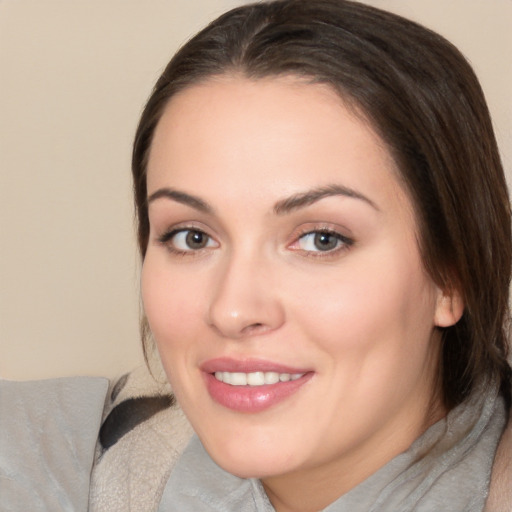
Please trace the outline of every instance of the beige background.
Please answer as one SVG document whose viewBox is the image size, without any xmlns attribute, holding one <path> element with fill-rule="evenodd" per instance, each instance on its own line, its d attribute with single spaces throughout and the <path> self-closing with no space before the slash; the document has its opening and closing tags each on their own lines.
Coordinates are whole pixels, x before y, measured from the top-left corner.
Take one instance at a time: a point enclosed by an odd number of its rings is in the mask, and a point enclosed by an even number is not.
<svg viewBox="0 0 512 512">
<path fill-rule="evenodd" d="M 114 376 L 142 362 L 138 336 L 138 258 L 135 247 L 129 163 L 131 142 L 138 116 L 155 80 L 177 46 L 211 18 L 239 2 L 231 0 L 0 0 L 0 377 L 26 379 L 82 374 Z M 371 4 L 397 12 L 419 21 L 447 36 L 467 55 L 479 75 L 489 103 L 510 182 L 512 174 L 512 0 L 368 0 Z"/>
</svg>

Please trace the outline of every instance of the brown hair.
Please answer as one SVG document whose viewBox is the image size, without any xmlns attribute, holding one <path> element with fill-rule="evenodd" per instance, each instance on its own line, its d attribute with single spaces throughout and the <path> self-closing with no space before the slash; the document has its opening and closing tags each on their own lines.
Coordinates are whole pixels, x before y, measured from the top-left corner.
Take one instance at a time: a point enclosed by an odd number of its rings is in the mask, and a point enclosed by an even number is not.
<svg viewBox="0 0 512 512">
<path fill-rule="evenodd" d="M 369 119 L 393 155 L 415 208 L 419 231 L 419 244 L 425 268 L 436 284 L 444 290 L 457 289 L 466 305 L 463 317 L 455 326 L 444 329 L 440 373 L 445 404 L 450 408 L 461 402 L 483 377 L 500 378 L 503 392 L 508 396 L 511 371 L 507 361 L 508 298 L 511 267 L 511 234 L 509 202 L 505 180 L 487 106 L 477 78 L 468 63 L 456 48 L 436 33 L 403 18 L 356 2 L 341 0 L 278 0 L 239 7 L 221 16 L 184 45 L 173 58 L 157 82 L 142 115 L 135 139 L 132 164 L 140 251 L 143 259 L 148 241 L 149 227 L 147 208 L 146 167 L 153 134 L 166 104 L 180 90 L 217 75 L 235 72 L 254 79 L 279 75 L 296 75 L 317 83 L 328 84 Z"/>
</svg>

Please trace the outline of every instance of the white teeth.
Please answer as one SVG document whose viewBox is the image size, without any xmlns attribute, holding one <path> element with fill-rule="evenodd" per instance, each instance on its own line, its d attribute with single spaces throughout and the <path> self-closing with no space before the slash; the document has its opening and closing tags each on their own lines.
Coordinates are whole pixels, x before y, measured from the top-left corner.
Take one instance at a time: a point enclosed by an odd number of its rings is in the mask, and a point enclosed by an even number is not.
<svg viewBox="0 0 512 512">
<path fill-rule="evenodd" d="M 240 373 L 239 372 L 230 374 L 229 375 L 232 385 L 240 386 L 244 386 L 247 385 L 247 375 L 244 373 Z M 223 378 L 224 380 L 224 375 Z"/>
<path fill-rule="evenodd" d="M 218 380 L 227 384 L 235 386 L 261 386 L 267 384 L 275 384 L 279 382 L 284 382 L 296 380 L 300 378 L 304 375 L 303 373 L 291 374 L 287 373 L 269 372 L 253 372 L 249 373 L 233 372 L 215 372 L 214 376 Z"/>
<path fill-rule="evenodd" d="M 279 382 L 280 382 L 280 374 L 276 372 L 266 372 L 265 375 L 265 384 L 275 384 Z"/>
<path fill-rule="evenodd" d="M 256 386 L 263 385 L 265 382 L 265 377 L 264 372 L 255 372 L 247 374 L 247 384 L 252 386 Z"/>
</svg>

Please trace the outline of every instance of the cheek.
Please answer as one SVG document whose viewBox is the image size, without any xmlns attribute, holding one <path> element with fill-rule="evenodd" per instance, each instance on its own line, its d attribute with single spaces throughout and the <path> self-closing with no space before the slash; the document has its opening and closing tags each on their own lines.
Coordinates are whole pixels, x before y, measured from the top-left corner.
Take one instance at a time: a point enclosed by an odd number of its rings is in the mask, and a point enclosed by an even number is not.
<svg viewBox="0 0 512 512">
<path fill-rule="evenodd" d="M 350 264 L 341 272 L 334 272 L 315 282 L 303 283 L 300 288 L 307 289 L 308 293 L 294 294 L 299 299 L 293 304 L 297 311 L 294 316 L 300 319 L 305 330 L 327 351 L 339 357 L 369 358 L 371 354 L 383 360 L 394 358 L 402 360 L 417 350 L 419 344 L 426 348 L 432 332 L 435 307 L 434 286 L 424 274 L 419 258 L 407 258 L 400 254 L 383 254 L 378 257 L 359 258 L 354 265 Z"/>
<path fill-rule="evenodd" d="M 363 432 L 389 416 L 390 411 L 397 411 L 412 390 L 422 389 L 433 369 L 435 349 L 432 343 L 434 300 L 433 287 L 420 268 L 398 257 L 395 265 L 387 264 L 384 272 L 382 266 L 366 264 L 363 269 L 354 267 L 339 277 L 316 283 L 309 294 L 304 294 L 302 300 L 295 303 L 296 310 L 294 317 L 299 319 L 301 332 L 306 334 L 311 346 L 320 351 L 321 371 L 328 377 L 323 392 L 329 404 L 336 404 L 328 420 L 334 423 L 340 410 L 351 411 L 351 425 L 356 425 L 355 430 Z"/>
<path fill-rule="evenodd" d="M 144 309 L 160 358 L 164 370 L 175 394 L 181 403 L 183 396 L 190 394 L 189 383 L 194 381 L 190 374 L 194 359 L 195 340 L 200 340 L 201 336 L 198 330 L 202 316 L 200 295 L 202 295 L 195 276 L 187 276 L 185 272 L 172 271 L 162 255 L 148 252 L 143 265 L 141 276 L 141 292 Z"/>
<path fill-rule="evenodd" d="M 201 289 L 195 284 L 194 280 L 187 279 L 183 272 L 169 272 L 169 266 L 160 255 L 156 255 L 148 251 L 143 265 L 141 277 L 141 292 L 144 310 L 154 337 L 161 353 L 165 349 L 179 349 L 180 345 L 186 345 L 187 340 L 193 332 L 193 326 L 198 325 L 198 318 L 200 317 Z"/>
</svg>

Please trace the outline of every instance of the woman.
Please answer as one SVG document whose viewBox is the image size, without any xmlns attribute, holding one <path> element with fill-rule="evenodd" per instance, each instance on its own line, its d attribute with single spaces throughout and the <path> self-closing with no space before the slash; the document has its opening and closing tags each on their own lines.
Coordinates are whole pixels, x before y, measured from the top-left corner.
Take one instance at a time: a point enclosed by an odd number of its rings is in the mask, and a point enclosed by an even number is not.
<svg viewBox="0 0 512 512">
<path fill-rule="evenodd" d="M 180 49 L 159 79 L 143 113 L 136 136 L 133 163 L 139 244 L 143 259 L 142 292 L 145 313 L 167 376 L 182 408 L 197 433 L 169 477 L 160 510 L 200 511 L 483 510 L 494 456 L 508 417 L 511 369 L 507 363 L 508 292 L 511 260 L 510 212 L 506 186 L 485 101 L 474 74 L 459 52 L 441 37 L 409 21 L 361 4 L 339 0 L 285 0 L 240 7 L 220 17 Z"/>
</svg>

